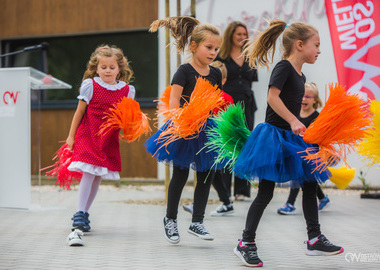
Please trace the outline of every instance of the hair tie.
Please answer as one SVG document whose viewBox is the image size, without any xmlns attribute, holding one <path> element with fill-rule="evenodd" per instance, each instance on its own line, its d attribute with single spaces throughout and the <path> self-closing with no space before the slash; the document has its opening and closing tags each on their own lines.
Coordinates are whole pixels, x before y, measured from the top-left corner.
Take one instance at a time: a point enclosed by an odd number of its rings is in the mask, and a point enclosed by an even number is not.
<svg viewBox="0 0 380 270">
<path fill-rule="evenodd" d="M 290 25 L 291 24 L 286 24 L 286 27 L 284 28 L 288 28 Z"/>
</svg>

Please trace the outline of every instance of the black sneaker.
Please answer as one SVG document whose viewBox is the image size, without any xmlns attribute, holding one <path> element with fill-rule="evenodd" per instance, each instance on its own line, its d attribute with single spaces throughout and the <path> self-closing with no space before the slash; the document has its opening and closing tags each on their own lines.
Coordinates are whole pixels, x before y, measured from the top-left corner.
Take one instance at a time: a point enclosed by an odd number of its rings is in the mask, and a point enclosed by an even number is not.
<svg viewBox="0 0 380 270">
<path fill-rule="evenodd" d="M 307 242 L 307 246 L 306 255 L 313 256 L 321 256 L 336 255 L 344 252 L 344 250 L 342 247 L 336 246 L 329 241 L 323 234 L 321 234 L 314 243 L 311 243 L 309 239 Z"/>
<path fill-rule="evenodd" d="M 257 254 L 257 248 L 255 243 L 248 243 L 245 245 L 242 244 L 242 240 L 240 240 L 238 244 L 235 248 L 234 250 L 234 254 L 239 258 L 240 258 L 243 263 L 247 266 L 252 267 L 262 267 L 263 263 L 260 259 Z"/>
<path fill-rule="evenodd" d="M 230 205 L 221 204 L 215 211 L 211 212 L 211 216 L 222 216 L 234 213 L 234 209 L 232 203 L 228 204 Z"/>
<path fill-rule="evenodd" d="M 168 241 L 173 244 L 175 244 L 179 243 L 180 239 L 179 232 L 178 234 L 178 229 L 177 220 L 171 219 L 164 217 L 164 221 L 163 219 L 165 231 L 165 236 Z"/>
<path fill-rule="evenodd" d="M 207 230 L 203 224 L 204 223 L 192 223 L 189 228 L 188 231 L 189 233 L 194 235 L 202 239 L 207 240 L 214 240 L 214 236 L 211 235 Z"/>
</svg>

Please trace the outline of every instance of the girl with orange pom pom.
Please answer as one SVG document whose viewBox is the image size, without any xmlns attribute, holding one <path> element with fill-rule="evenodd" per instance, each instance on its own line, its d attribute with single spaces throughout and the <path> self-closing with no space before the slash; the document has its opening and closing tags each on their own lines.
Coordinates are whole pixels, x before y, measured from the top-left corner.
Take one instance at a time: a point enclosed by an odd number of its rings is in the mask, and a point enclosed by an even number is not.
<svg viewBox="0 0 380 270">
<path fill-rule="evenodd" d="M 168 191 L 167 210 L 164 219 L 164 226 L 166 238 L 170 243 L 177 244 L 180 240 L 177 223 L 178 206 L 183 188 L 187 181 L 190 167 L 197 171 L 197 183 L 194 194 L 194 202 L 192 222 L 188 230 L 189 233 L 205 240 L 214 240 L 213 236 L 208 232 L 203 224 L 205 210 L 214 173 L 211 169 L 214 163 L 215 152 L 206 150 L 204 146 L 207 140 L 205 132 L 212 123 L 208 118 L 203 129 L 195 136 L 190 136 L 186 138 L 181 138 L 164 145 L 165 138 L 160 135 L 169 129 L 173 122 L 169 119 L 159 131 L 146 141 L 145 145 L 150 153 L 160 161 L 168 162 L 173 164 L 173 173 Z M 215 86 L 222 88 L 222 72 L 217 68 L 210 66 L 211 62 L 216 58 L 222 39 L 219 30 L 214 26 L 207 24 L 202 24 L 193 17 L 169 17 L 152 23 L 150 31 L 155 32 L 160 27 L 169 27 L 172 35 L 175 39 L 178 51 L 183 52 L 187 44 L 192 55 L 191 61 L 180 66 L 174 75 L 171 84 L 169 109 L 185 108 L 191 101 L 192 94 L 196 92 L 197 78 L 203 78 Z M 205 97 L 198 105 L 203 108 L 208 101 Z"/>
<path fill-rule="evenodd" d="M 104 112 L 107 112 L 116 103 L 126 97 L 134 98 L 135 94 L 135 90 L 133 86 L 128 84 L 133 74 L 128 62 L 121 49 L 114 46 L 102 45 L 93 52 L 87 65 L 87 69 L 84 74 L 78 98 L 79 102 L 73 118 L 68 137 L 65 142 L 68 144 L 69 149 L 73 151 L 71 164 L 69 165 L 68 170 L 84 173 L 80 182 L 79 189 L 78 208 L 72 219 L 73 221 L 72 228 L 73 232 L 68 236 L 68 245 L 84 245 L 80 237 L 81 232 L 86 232 L 90 230 L 89 220 L 89 216 L 88 212 L 97 193 L 102 178 L 113 180 L 118 180 L 120 177 L 118 172 L 121 171 L 121 162 L 119 146 L 119 129 L 110 130 L 103 135 L 98 134 L 100 128 L 104 121 Z"/>
<path fill-rule="evenodd" d="M 306 128 L 319 116 L 319 112 L 316 110 L 322 106 L 322 102 L 319 96 L 317 85 L 312 82 L 305 84 L 305 93 L 302 100 L 301 111 L 298 119 L 304 124 Z M 296 181 L 291 181 L 290 186 L 291 187 L 289 195 L 285 205 L 277 210 L 277 213 L 283 215 L 295 214 L 296 209 L 294 206 L 296 199 L 300 189 L 300 184 Z M 327 195 L 324 194 L 320 186 L 321 185 L 317 185 L 317 196 L 319 200 L 318 210 L 323 210 L 326 206 L 330 204 L 330 200 Z"/>
<path fill-rule="evenodd" d="M 331 243 L 321 234 L 320 225 L 318 219 L 318 208 L 316 194 L 317 181 L 322 182 L 328 180 L 327 171 L 314 171 L 315 164 L 303 160 L 299 152 L 313 145 L 305 143 L 300 135 L 305 132 L 306 128 L 297 117 L 300 112 L 306 79 L 302 71 L 303 63 L 314 64 L 320 52 L 320 40 L 318 31 L 312 26 L 305 23 L 298 22 L 287 25 L 286 21 L 278 20 L 269 21 L 269 28 L 257 36 L 253 43 L 248 46 L 243 53 L 249 58 L 250 65 L 256 67 L 256 63 L 267 68 L 270 61 L 269 55 L 275 50 L 277 38 L 283 33 L 282 42 L 284 51 L 282 60 L 275 66 L 271 74 L 267 100 L 268 104 L 265 122 L 258 125 L 253 131 L 245 143 L 235 164 L 234 171 L 237 176 L 253 180 L 256 176 L 260 179 L 258 193 L 251 205 L 247 216 L 245 229 L 242 238 L 233 252 L 248 266 L 262 266 L 263 264 L 257 254 L 257 249 L 255 241 L 257 228 L 264 210 L 273 197 L 273 193 L 276 182 L 286 182 L 290 180 L 296 180 L 303 188 L 303 211 L 307 226 L 308 239 L 306 255 L 332 255 L 342 253 L 344 249 Z"/>
</svg>

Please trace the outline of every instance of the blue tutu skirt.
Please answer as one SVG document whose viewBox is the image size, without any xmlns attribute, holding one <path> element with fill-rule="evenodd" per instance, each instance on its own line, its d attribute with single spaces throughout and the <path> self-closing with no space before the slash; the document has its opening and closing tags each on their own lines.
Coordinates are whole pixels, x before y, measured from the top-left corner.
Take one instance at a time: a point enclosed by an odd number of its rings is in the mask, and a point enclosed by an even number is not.
<svg viewBox="0 0 380 270">
<path fill-rule="evenodd" d="M 276 182 L 286 182 L 290 180 L 295 180 L 302 186 L 303 182 L 312 181 L 317 181 L 321 183 L 325 182 L 330 176 L 328 170 L 320 172 L 319 171 L 311 172 L 315 169 L 315 165 L 302 159 L 305 153 L 299 153 L 309 147 L 313 147 L 313 145 L 305 143 L 301 137 L 294 134 L 291 130 L 287 130 L 276 127 L 267 123 L 260 123 L 253 131 L 244 146 L 236 162 L 234 169 L 236 176 L 250 180 L 254 180 L 255 178 L 264 179 Z"/>
<path fill-rule="evenodd" d="M 164 126 L 148 139 L 144 144 L 146 147 L 148 152 L 160 162 L 168 162 L 183 169 L 186 168 L 191 168 L 197 171 L 206 171 L 210 169 L 219 169 L 225 166 L 225 163 L 221 164 L 214 164 L 217 153 L 205 147 L 205 143 L 207 142 L 206 131 L 214 126 L 214 122 L 208 118 L 205 128 L 200 132 L 198 137 L 186 139 L 179 139 L 171 143 L 166 147 L 161 147 L 165 141 L 165 137 L 159 139 L 160 134 L 170 126 L 171 122 L 169 119 L 164 125 Z"/>
</svg>

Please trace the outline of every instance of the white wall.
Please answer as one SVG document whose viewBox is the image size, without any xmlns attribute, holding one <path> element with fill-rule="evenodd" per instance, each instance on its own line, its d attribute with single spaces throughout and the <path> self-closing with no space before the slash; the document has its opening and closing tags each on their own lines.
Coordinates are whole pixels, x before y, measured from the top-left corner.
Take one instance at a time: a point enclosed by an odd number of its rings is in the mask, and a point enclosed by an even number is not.
<svg viewBox="0 0 380 270">
<path fill-rule="evenodd" d="M 290 23 L 302 20 L 316 27 L 319 31 L 321 42 L 321 54 L 315 64 L 311 65 L 305 64 L 303 68 L 303 72 L 306 76 L 308 82 L 315 82 L 319 87 L 321 99 L 325 101 L 325 89 L 328 84 L 337 82 L 337 76 L 327 19 L 324 7 L 324 0 L 290 0 L 286 1 L 274 0 L 268 0 L 264 1 L 258 0 L 198 0 L 196 6 L 196 18 L 203 22 L 210 23 L 219 27 L 223 33 L 226 26 L 231 21 L 236 20 L 241 21 L 246 24 L 252 37 L 256 30 L 261 30 L 265 28 L 265 18 L 277 18 L 282 19 Z M 261 67 L 258 72 L 259 78 L 258 82 L 253 83 L 253 88 L 259 110 L 255 113 L 255 124 L 263 122 L 265 117 L 267 88 L 270 74 L 271 72 Z M 354 153 L 349 156 L 348 161 L 350 166 L 356 169 L 357 176 L 361 168 L 366 173 L 368 169 L 367 180 L 372 186 L 380 186 L 380 178 L 375 176 L 379 174 L 378 168 L 367 168 L 359 156 Z M 159 95 L 165 88 L 165 48 L 164 31 L 160 31 L 159 42 Z M 190 15 L 190 0 L 182 0 L 181 5 L 182 15 Z M 172 76 L 176 70 L 176 51 L 172 45 L 171 68 Z M 159 18 L 165 18 L 164 0 L 159 0 Z M 170 0 L 170 16 L 176 16 L 176 1 Z M 276 63 L 281 57 L 279 48 L 276 52 L 274 63 Z M 163 166 L 159 166 L 159 178 L 164 179 Z M 362 185 L 356 176 L 351 185 Z"/>
</svg>

